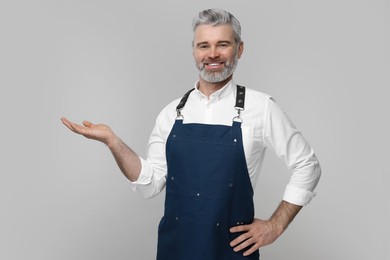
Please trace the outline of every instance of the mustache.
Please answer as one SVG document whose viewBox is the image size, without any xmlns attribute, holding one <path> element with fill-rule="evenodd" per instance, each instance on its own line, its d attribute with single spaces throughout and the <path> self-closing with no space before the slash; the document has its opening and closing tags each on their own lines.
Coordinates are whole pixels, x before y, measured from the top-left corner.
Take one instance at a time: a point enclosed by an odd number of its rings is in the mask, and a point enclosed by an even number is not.
<svg viewBox="0 0 390 260">
<path fill-rule="evenodd" d="M 217 63 L 226 63 L 226 60 L 218 59 L 207 59 L 209 60 L 205 60 L 201 62 L 202 64 Z"/>
</svg>

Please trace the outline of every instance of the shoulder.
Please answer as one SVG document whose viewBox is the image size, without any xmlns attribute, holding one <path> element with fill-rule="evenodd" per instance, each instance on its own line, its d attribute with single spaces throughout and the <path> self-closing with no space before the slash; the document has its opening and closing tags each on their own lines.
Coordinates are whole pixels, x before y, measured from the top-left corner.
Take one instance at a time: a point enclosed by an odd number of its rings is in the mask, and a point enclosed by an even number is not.
<svg viewBox="0 0 390 260">
<path fill-rule="evenodd" d="M 254 107 L 264 106 L 268 106 L 270 102 L 274 102 L 274 100 L 272 96 L 266 93 L 246 87 L 246 98 L 245 96 L 246 101 L 246 105 L 251 106 L 249 107 L 256 106 Z"/>
<path fill-rule="evenodd" d="M 272 98 L 272 96 L 266 93 L 253 89 L 249 87 L 246 87 L 246 95 L 251 98 L 254 98 L 260 100 L 267 100 L 271 98 Z"/>
<path fill-rule="evenodd" d="M 169 103 L 161 110 L 158 116 L 158 118 L 163 117 L 169 117 L 173 115 L 176 115 L 176 108 L 179 103 L 181 99 L 182 98 L 177 98 Z"/>
<path fill-rule="evenodd" d="M 181 99 L 182 98 L 177 98 L 169 103 L 161 110 L 156 119 L 156 125 L 160 127 L 169 128 L 172 126 L 177 116 L 176 108 L 179 103 Z"/>
</svg>

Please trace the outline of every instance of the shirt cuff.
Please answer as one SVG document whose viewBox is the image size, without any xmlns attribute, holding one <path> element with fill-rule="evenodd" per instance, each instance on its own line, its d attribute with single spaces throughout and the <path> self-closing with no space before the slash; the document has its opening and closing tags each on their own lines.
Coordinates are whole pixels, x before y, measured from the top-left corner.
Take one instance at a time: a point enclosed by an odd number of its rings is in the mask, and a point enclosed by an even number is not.
<svg viewBox="0 0 390 260">
<path fill-rule="evenodd" d="M 139 157 L 141 162 L 141 171 L 137 180 L 132 182 L 131 180 L 130 183 L 130 184 L 133 191 L 136 191 L 139 185 L 147 185 L 151 183 L 151 177 L 152 177 L 150 173 L 152 172 L 148 163 L 143 158 Z"/>
<path fill-rule="evenodd" d="M 308 191 L 300 188 L 295 187 L 291 185 L 287 185 L 285 191 L 283 198 L 283 200 L 284 200 L 290 203 L 301 206 L 305 206 L 315 197 L 317 193 L 315 192 Z"/>
</svg>

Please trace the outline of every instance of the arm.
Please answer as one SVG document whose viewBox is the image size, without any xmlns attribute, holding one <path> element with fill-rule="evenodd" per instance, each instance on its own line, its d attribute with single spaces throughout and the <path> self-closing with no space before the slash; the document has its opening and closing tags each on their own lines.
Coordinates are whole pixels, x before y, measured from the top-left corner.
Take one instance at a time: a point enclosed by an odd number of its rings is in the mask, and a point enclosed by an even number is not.
<svg viewBox="0 0 390 260">
<path fill-rule="evenodd" d="M 308 204 L 315 194 L 314 190 L 319 180 L 321 173 L 318 161 L 311 147 L 284 112 L 271 98 L 270 98 L 264 118 L 264 127 L 263 129 L 264 143 L 273 150 L 278 157 L 282 158 L 291 172 L 290 180 L 286 188 L 282 201 L 269 220 L 254 219 L 253 223 L 249 225 L 238 226 L 231 228 L 231 232 L 245 232 L 230 243 L 236 252 L 248 247 L 248 250 L 244 252 L 244 255 L 249 255 L 259 248 L 272 243 L 286 230 L 288 226 L 303 206 Z"/>
<path fill-rule="evenodd" d="M 107 125 L 99 124 L 93 124 L 87 121 L 83 121 L 83 125 L 79 125 L 69 121 L 65 118 L 61 118 L 62 123 L 75 133 L 85 136 L 86 138 L 96 140 L 106 144 L 112 153 L 119 167 L 124 175 L 131 181 L 136 181 L 138 178 L 141 171 L 141 162 L 137 154 L 130 149 Z"/>
<path fill-rule="evenodd" d="M 298 213 L 302 207 L 302 206 L 295 205 L 285 201 L 282 201 L 269 220 L 263 220 L 255 218 L 252 224 L 233 227 L 229 231 L 233 233 L 241 232 L 245 232 L 230 243 L 236 253 L 237 252 L 249 246 L 251 247 L 248 250 L 244 252 L 244 256 L 248 256 L 254 252 L 259 248 L 270 244 L 274 242 L 287 228 L 294 218 Z"/>
<path fill-rule="evenodd" d="M 269 221 L 272 223 L 274 228 L 280 236 L 287 228 L 288 226 L 299 212 L 301 210 L 302 206 L 296 205 L 293 204 L 283 200 L 273 214 Z"/>
</svg>

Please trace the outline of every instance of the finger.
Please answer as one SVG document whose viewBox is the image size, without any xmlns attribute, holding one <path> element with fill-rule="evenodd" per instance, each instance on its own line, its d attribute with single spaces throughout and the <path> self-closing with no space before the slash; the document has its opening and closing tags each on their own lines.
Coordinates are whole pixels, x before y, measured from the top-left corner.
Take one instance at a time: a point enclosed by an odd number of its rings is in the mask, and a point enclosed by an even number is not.
<svg viewBox="0 0 390 260">
<path fill-rule="evenodd" d="M 73 123 L 71 123 L 71 125 L 75 132 L 79 134 L 84 135 L 84 136 L 89 134 L 90 133 L 90 129 L 85 127 L 84 126 Z"/>
<path fill-rule="evenodd" d="M 239 226 L 235 226 L 231 228 L 230 227 L 230 232 L 233 233 L 244 232 L 250 230 L 250 225 L 237 225 Z"/>
<path fill-rule="evenodd" d="M 64 117 L 63 122 L 69 129 L 78 134 L 82 134 L 83 135 L 88 134 L 88 128 L 85 128 L 85 127 L 75 123 L 71 122 L 65 118 Z"/>
<path fill-rule="evenodd" d="M 251 235 L 247 232 L 237 237 L 237 238 L 230 242 L 230 244 L 233 248 L 234 247 L 238 245 L 244 241 L 251 237 Z"/>
<path fill-rule="evenodd" d="M 66 117 L 61 117 L 61 120 L 64 125 L 68 126 L 70 122 L 70 121 L 65 118 Z"/>
<path fill-rule="evenodd" d="M 238 252 L 246 248 L 247 248 L 256 242 L 254 238 L 252 237 L 251 237 L 247 239 L 243 242 L 237 246 L 232 249 L 236 252 Z"/>
<path fill-rule="evenodd" d="M 87 127 L 91 127 L 93 124 L 90 122 L 86 120 L 85 119 L 82 123 L 83 125 Z"/>
<path fill-rule="evenodd" d="M 61 120 L 64 125 L 72 131 L 75 132 L 74 127 L 73 129 L 72 123 L 68 120 L 66 118 L 62 117 Z"/>
<path fill-rule="evenodd" d="M 244 256 L 248 256 L 250 255 L 260 248 L 260 246 L 256 244 L 254 244 L 251 248 L 243 253 Z"/>
</svg>

